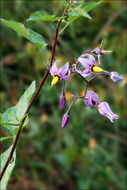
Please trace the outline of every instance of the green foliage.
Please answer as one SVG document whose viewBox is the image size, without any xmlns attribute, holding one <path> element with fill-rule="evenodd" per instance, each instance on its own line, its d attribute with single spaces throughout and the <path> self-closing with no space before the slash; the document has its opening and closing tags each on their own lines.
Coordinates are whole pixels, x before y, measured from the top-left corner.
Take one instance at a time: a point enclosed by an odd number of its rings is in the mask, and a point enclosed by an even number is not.
<svg viewBox="0 0 127 190">
<path fill-rule="evenodd" d="M 83 5 L 81 7 L 83 8 L 88 12 L 99 5 L 105 1 L 100 1 L 98 2 L 93 2 L 83 3 Z"/>
<path fill-rule="evenodd" d="M 16 114 L 17 119 L 20 120 L 21 120 L 21 119 L 24 115 L 30 101 L 36 89 L 36 85 L 34 80 L 31 85 L 29 87 L 21 97 L 17 105 Z"/>
<path fill-rule="evenodd" d="M 31 85 L 29 87 L 24 93 L 21 97 L 17 105 L 13 107 L 11 107 L 8 109 L 2 114 L 1 115 L 1 125 L 8 129 L 8 130 L 11 134 L 12 135 L 16 135 L 19 125 L 21 121 L 22 120 L 23 120 L 25 112 L 32 97 L 35 91 L 36 85 L 35 86 L 35 81 L 33 81 Z M 25 121 L 23 127 L 27 125 L 29 120 L 27 116 Z"/>
<path fill-rule="evenodd" d="M 86 10 L 81 9 L 83 8 L 78 7 L 69 12 L 69 16 L 68 20 L 70 23 L 82 16 L 83 17 L 85 17 L 91 19 L 91 18 L 87 12 L 86 11 Z"/>
<path fill-rule="evenodd" d="M 1 181 L 0 188 L 1 186 L 1 190 L 6 190 L 9 179 L 12 173 L 12 171 L 15 165 L 16 155 L 16 151 L 14 151 L 13 157 L 8 166 L 5 172 Z M 0 155 L 0 163 L 1 165 L 0 170 L 0 174 L 6 162 L 12 147 L 11 145 L 9 149 L 8 149 Z"/>
<path fill-rule="evenodd" d="M 27 20 L 28 21 L 53 21 L 55 17 L 55 15 L 50 15 L 43 11 L 37 11 L 31 15 Z"/>
<path fill-rule="evenodd" d="M 72 8 L 69 12 L 69 16 L 68 20 L 70 23 L 79 18 L 80 17 L 85 17 L 91 19 L 92 19 L 88 13 L 89 11 L 96 7 L 101 3 L 104 1 L 95 2 L 97 3 L 94 2 L 84 3 L 84 1 L 79 1 L 79 5 L 78 5 L 74 8 Z"/>
<path fill-rule="evenodd" d="M 5 137 L 0 137 L 0 141 L 8 140 L 9 139 L 13 137 L 11 136 L 7 136 Z"/>
<path fill-rule="evenodd" d="M 21 36 L 25 37 L 26 38 L 36 45 L 40 50 L 43 50 L 47 45 L 42 36 L 39 34 L 28 28 L 24 28 L 26 27 L 21 23 L 20 23 L 13 21 L 9 21 L 4 19 L 0 19 L 1 22 L 5 24 L 5 25 L 9 27 L 15 31 Z"/>
</svg>

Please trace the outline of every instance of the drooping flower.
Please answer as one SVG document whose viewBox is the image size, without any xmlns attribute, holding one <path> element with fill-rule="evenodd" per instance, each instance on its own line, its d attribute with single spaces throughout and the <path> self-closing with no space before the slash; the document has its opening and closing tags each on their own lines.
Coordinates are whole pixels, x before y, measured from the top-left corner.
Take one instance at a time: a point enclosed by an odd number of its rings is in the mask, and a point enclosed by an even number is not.
<svg viewBox="0 0 127 190">
<path fill-rule="evenodd" d="M 70 119 L 70 113 L 68 112 L 66 112 L 63 117 L 62 122 L 62 128 L 65 128 L 68 123 Z"/>
<path fill-rule="evenodd" d="M 99 99 L 98 95 L 93 91 L 88 91 L 85 97 L 85 104 L 88 106 L 92 107 L 96 107 L 101 115 L 103 115 L 109 119 L 110 119 L 111 122 L 113 122 L 113 120 L 118 118 L 118 116 L 112 112 L 111 108 L 110 107 L 107 102 L 100 102 Z"/>
<path fill-rule="evenodd" d="M 97 94 L 93 91 L 88 91 L 85 97 L 85 104 L 88 106 L 92 107 L 96 107 L 97 106 L 99 102 L 99 98 Z"/>
<path fill-rule="evenodd" d="M 78 69 L 76 65 L 74 65 L 75 67 L 75 71 L 77 72 L 84 77 L 90 76 L 93 72 L 101 72 L 104 70 L 102 69 L 101 68 L 96 66 L 96 62 L 94 57 L 91 55 L 87 53 L 86 53 L 82 55 L 78 58 L 78 62 L 80 62 L 83 67 L 84 70 L 83 71 L 79 69 Z"/>
<path fill-rule="evenodd" d="M 111 72 L 110 77 L 114 82 L 119 82 L 123 83 L 125 79 L 119 76 L 120 75 L 116 72 Z"/>
<path fill-rule="evenodd" d="M 53 78 L 52 82 L 51 83 L 52 86 L 56 84 L 59 80 L 67 80 L 70 75 L 69 64 L 69 62 L 68 62 L 63 66 L 58 69 L 57 66 L 57 65 L 60 61 L 60 60 L 56 62 L 55 62 L 52 67 L 51 66 L 50 72 Z"/>
<path fill-rule="evenodd" d="M 101 102 L 97 107 L 100 114 L 105 116 L 106 117 L 112 122 L 113 122 L 113 120 L 118 118 L 118 115 L 114 114 L 111 109 L 107 102 Z"/>
<path fill-rule="evenodd" d="M 64 89 L 64 85 L 63 85 L 60 97 L 59 101 L 60 103 L 60 109 L 63 109 L 66 103 L 66 99 Z"/>
</svg>

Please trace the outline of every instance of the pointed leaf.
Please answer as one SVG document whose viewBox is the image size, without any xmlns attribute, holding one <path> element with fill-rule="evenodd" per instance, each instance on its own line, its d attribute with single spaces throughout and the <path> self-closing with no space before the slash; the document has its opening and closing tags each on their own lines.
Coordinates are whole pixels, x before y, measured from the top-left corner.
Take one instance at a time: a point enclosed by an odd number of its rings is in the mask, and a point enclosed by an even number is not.
<svg viewBox="0 0 127 190">
<path fill-rule="evenodd" d="M 88 12 L 99 5 L 103 2 L 105 1 L 101 1 L 97 2 L 91 2 L 85 3 L 80 7 L 85 8 L 86 11 Z"/>
<path fill-rule="evenodd" d="M 53 21 L 53 20 L 55 16 L 56 15 L 50 15 L 43 11 L 37 11 L 31 15 L 27 20 L 28 21 Z"/>
<path fill-rule="evenodd" d="M 42 36 L 38 33 L 37 33 L 34 31 L 30 29 L 26 29 L 28 30 L 30 35 L 30 39 L 29 40 L 34 44 L 41 50 L 43 50 L 47 45 Z"/>
<path fill-rule="evenodd" d="M 11 162 L 9 164 L 5 172 L 1 181 L 1 186 L 0 184 L 1 189 L 6 190 L 9 179 L 12 173 L 12 171 L 15 165 L 16 155 L 16 151 L 14 151 L 13 158 Z M 0 155 L 0 164 L 1 162 L 0 172 L 0 174 L 6 162 L 11 150 L 12 146 L 10 146 L 10 148 L 5 151 L 5 152 Z"/>
<path fill-rule="evenodd" d="M 35 81 L 33 81 L 31 85 L 29 87 L 21 97 L 17 105 L 8 109 L 2 114 L 1 115 L 0 117 L 1 125 L 7 129 L 10 133 L 11 135 L 15 135 L 16 134 L 19 127 L 20 122 L 24 115 L 30 101 L 32 97 L 34 92 L 35 92 Z M 23 125 L 23 127 L 27 125 L 29 121 L 29 120 L 28 116 L 27 116 Z"/>
<path fill-rule="evenodd" d="M 74 9 L 70 12 L 69 11 L 69 16 L 68 20 L 70 23 L 77 19 L 78 18 L 82 16 L 82 17 L 86 17 L 87 18 L 92 19 L 88 13 L 87 14 L 86 10 L 79 7 L 78 7 Z"/>
<path fill-rule="evenodd" d="M 33 81 L 31 85 L 29 87 L 21 97 L 17 105 L 16 116 L 18 120 L 21 120 L 23 117 L 30 101 L 34 93 L 36 88 L 35 81 Z"/>
<path fill-rule="evenodd" d="M 44 49 L 47 45 L 42 36 L 39 34 L 28 28 L 24 28 L 26 27 L 21 23 L 13 21 L 9 21 L 4 19 L 0 19 L 1 22 L 5 24 L 5 25 L 9 27 L 18 33 L 19 35 L 24 37 L 31 41 L 32 43 L 36 45 L 39 49 L 43 50 L 43 47 Z"/>
<path fill-rule="evenodd" d="M 18 22 L 5 20 L 6 19 L 0 19 L 2 23 L 3 23 L 12 29 L 16 31 L 19 35 L 23 36 L 28 39 L 30 39 L 29 31 L 27 31 L 27 30 L 23 24 Z"/>
<path fill-rule="evenodd" d="M 15 135 L 17 130 L 18 130 L 18 127 L 20 126 L 15 126 L 12 124 L 19 124 L 19 122 L 16 118 L 16 111 L 17 107 L 15 106 L 13 107 L 11 107 L 6 110 L 2 115 L 1 113 L 1 126 L 5 127 L 9 132 L 11 135 Z"/>
</svg>

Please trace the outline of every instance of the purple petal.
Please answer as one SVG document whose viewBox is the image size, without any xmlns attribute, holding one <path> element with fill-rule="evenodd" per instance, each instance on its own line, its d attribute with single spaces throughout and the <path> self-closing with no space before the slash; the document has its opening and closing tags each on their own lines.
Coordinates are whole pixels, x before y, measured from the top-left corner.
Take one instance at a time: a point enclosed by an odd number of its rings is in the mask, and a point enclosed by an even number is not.
<svg viewBox="0 0 127 190">
<path fill-rule="evenodd" d="M 97 48 L 93 50 L 90 52 L 97 55 L 100 54 L 101 51 L 100 48 Z"/>
<path fill-rule="evenodd" d="M 115 82 L 119 82 L 123 83 L 125 79 L 119 76 L 120 75 L 116 72 L 111 72 L 110 78 Z"/>
<path fill-rule="evenodd" d="M 86 77 L 92 74 L 90 71 L 90 69 L 86 69 L 83 71 L 82 71 L 78 69 L 77 68 L 75 63 L 74 65 L 75 71 L 77 72 L 85 78 Z"/>
<path fill-rule="evenodd" d="M 82 56 L 78 58 L 78 61 L 82 64 L 84 68 L 88 68 L 95 64 L 96 66 L 96 63 L 95 58 L 91 55 L 87 53 L 83 54 L 85 55 L 80 55 Z M 87 57 L 89 58 L 84 58 Z"/>
<path fill-rule="evenodd" d="M 62 80 L 67 80 L 69 78 L 70 74 L 70 70 L 69 70 L 67 75 L 64 75 L 62 78 Z"/>
<path fill-rule="evenodd" d="M 96 107 L 97 106 L 99 102 L 99 98 L 97 94 L 93 91 L 88 91 L 85 97 L 85 104 L 88 106 L 92 107 Z"/>
<path fill-rule="evenodd" d="M 59 71 L 58 69 L 58 74 L 62 77 L 67 73 L 69 66 L 69 62 L 67 62 L 64 66 L 60 67 Z"/>
<path fill-rule="evenodd" d="M 110 119 L 111 122 L 113 122 L 113 120 L 118 118 L 118 115 L 114 114 L 111 109 L 107 102 L 103 102 L 99 104 L 99 108 L 98 109 L 100 114 L 104 115 L 105 116 L 109 119 Z"/>
<path fill-rule="evenodd" d="M 56 64 L 60 62 L 60 60 L 55 62 L 54 62 L 50 70 L 51 75 L 54 76 L 54 74 L 58 74 L 58 69 L 56 65 L 58 65 Z"/>
<path fill-rule="evenodd" d="M 89 59 L 80 57 L 79 56 L 78 60 L 82 65 L 84 68 L 89 68 L 89 63 L 90 63 Z"/>
<path fill-rule="evenodd" d="M 98 54 L 98 59 L 100 65 L 100 54 Z"/>
</svg>

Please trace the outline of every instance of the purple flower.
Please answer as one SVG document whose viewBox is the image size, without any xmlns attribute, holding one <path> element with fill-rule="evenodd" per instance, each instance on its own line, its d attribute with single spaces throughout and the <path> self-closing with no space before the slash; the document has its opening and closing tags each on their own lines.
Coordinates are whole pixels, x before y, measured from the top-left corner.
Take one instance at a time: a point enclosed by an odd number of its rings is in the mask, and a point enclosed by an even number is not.
<svg viewBox="0 0 127 190">
<path fill-rule="evenodd" d="M 110 119 L 111 122 L 113 122 L 113 120 L 118 118 L 118 115 L 114 114 L 111 109 L 107 102 L 102 102 L 97 106 L 100 114 L 105 116 L 109 119 Z"/>
<path fill-rule="evenodd" d="M 66 103 L 66 99 L 64 90 L 64 86 L 63 86 L 60 97 L 59 101 L 60 103 L 60 109 L 63 109 Z"/>
<path fill-rule="evenodd" d="M 99 98 L 97 94 L 93 91 L 88 91 L 85 97 L 85 104 L 88 106 L 92 107 L 96 107 L 97 106 L 99 102 Z"/>
<path fill-rule="evenodd" d="M 67 112 L 66 112 L 63 117 L 62 122 L 62 128 L 65 128 L 68 123 L 70 119 L 70 114 Z"/>
<path fill-rule="evenodd" d="M 103 71 L 102 69 L 96 66 L 96 62 L 94 57 L 91 55 L 87 53 L 86 53 L 82 55 L 78 58 L 78 62 L 80 62 L 83 67 L 84 70 L 83 71 L 77 68 L 76 64 L 75 67 L 75 71 L 77 72 L 84 77 L 90 76 L 95 70 L 95 72 L 99 72 Z"/>
<path fill-rule="evenodd" d="M 100 65 L 100 55 L 103 55 L 107 53 L 108 52 L 113 52 L 111 51 L 107 51 L 102 49 L 103 42 L 102 40 L 100 47 L 97 48 L 92 50 L 88 50 L 81 55 L 85 55 L 84 54 L 89 52 L 90 53 L 94 53 L 92 54 L 98 55 L 98 60 Z"/>
<path fill-rule="evenodd" d="M 110 77 L 114 82 L 119 82 L 123 83 L 125 79 L 119 76 L 117 72 L 111 72 Z"/>
<path fill-rule="evenodd" d="M 51 81 L 52 86 L 56 84 L 59 80 L 64 80 L 68 79 L 68 78 L 70 75 L 70 70 L 68 70 L 69 68 L 69 62 L 68 62 L 63 66 L 58 69 L 57 67 L 57 63 L 61 62 L 60 61 L 60 60 L 56 62 L 55 62 L 52 67 L 50 71 L 51 74 L 53 78 L 52 83 Z"/>
</svg>

